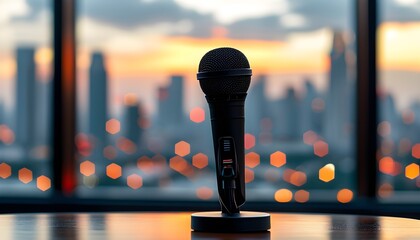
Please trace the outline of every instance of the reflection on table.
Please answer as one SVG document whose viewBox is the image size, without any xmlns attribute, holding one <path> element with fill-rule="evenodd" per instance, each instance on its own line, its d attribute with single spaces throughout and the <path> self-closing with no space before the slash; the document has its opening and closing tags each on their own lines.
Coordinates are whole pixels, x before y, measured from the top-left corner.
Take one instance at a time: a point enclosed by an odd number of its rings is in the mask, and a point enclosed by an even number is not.
<svg viewBox="0 0 420 240">
<path fill-rule="evenodd" d="M 190 231 L 190 213 L 58 213 L 56 214 L 28 214 L 0 215 L 0 230 L 2 239 L 417 239 L 420 235 L 420 221 L 411 219 L 398 218 L 344 215 L 287 214 L 272 213 L 272 229 L 268 232 L 244 234 L 215 234 L 195 232 Z"/>
</svg>

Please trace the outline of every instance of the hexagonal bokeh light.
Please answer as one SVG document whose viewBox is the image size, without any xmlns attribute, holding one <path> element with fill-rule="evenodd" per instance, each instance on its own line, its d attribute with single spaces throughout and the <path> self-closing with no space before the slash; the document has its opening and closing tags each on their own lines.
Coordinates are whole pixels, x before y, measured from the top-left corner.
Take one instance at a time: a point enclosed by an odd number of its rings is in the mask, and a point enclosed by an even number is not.
<svg viewBox="0 0 420 240">
<path fill-rule="evenodd" d="M 249 183 L 253 181 L 254 179 L 254 173 L 252 169 L 246 168 L 245 169 L 245 183 Z"/>
<path fill-rule="evenodd" d="M 254 168 L 260 164 L 260 158 L 259 154 L 258 154 L 254 152 L 250 152 L 245 155 L 245 164 L 247 167 Z"/>
<path fill-rule="evenodd" d="M 405 176 L 410 179 L 414 179 L 419 176 L 419 165 L 415 163 L 410 163 L 412 164 L 407 165 L 405 169 Z"/>
<path fill-rule="evenodd" d="M 420 143 L 418 143 L 412 146 L 412 156 L 417 159 L 420 159 Z"/>
<path fill-rule="evenodd" d="M 121 165 L 120 167 L 118 164 L 112 163 L 113 164 L 109 164 L 106 168 L 106 174 L 109 178 L 116 179 L 120 177 L 121 177 L 122 173 Z"/>
<path fill-rule="evenodd" d="M 335 168 L 334 164 L 328 163 L 330 164 L 327 164 L 319 170 L 319 178 L 321 181 L 328 182 L 332 181 L 335 177 Z"/>
<path fill-rule="evenodd" d="M 5 179 L 11 176 L 11 166 L 6 163 L 1 163 L 0 166 L 0 177 L 4 179 Z"/>
<path fill-rule="evenodd" d="M 111 119 L 106 122 L 106 131 L 111 134 L 117 134 L 120 130 L 120 122 L 116 119 Z"/>
<path fill-rule="evenodd" d="M 132 174 L 127 177 L 127 184 L 130 188 L 134 189 L 138 189 L 142 187 L 143 183 L 143 181 L 142 177 L 136 174 Z"/>
<path fill-rule="evenodd" d="M 95 164 L 92 162 L 88 160 L 86 160 L 80 164 L 80 173 L 85 176 L 90 176 L 94 174 L 95 172 Z"/>
<path fill-rule="evenodd" d="M 201 169 L 205 168 L 208 164 L 208 158 L 205 154 L 201 153 L 198 153 L 192 157 L 192 165 L 197 168 L 200 169 Z"/>
<path fill-rule="evenodd" d="M 196 189 L 196 195 L 199 199 L 206 200 L 210 199 L 213 195 L 213 190 L 211 188 L 207 187 L 200 187 Z"/>
<path fill-rule="evenodd" d="M 313 146 L 314 152 L 315 155 L 319 157 L 323 157 L 327 155 L 329 151 L 328 145 L 325 141 L 319 140 L 315 142 Z"/>
<path fill-rule="evenodd" d="M 286 164 L 286 154 L 282 152 L 278 151 L 276 151 L 270 155 L 270 163 L 271 165 L 279 168 L 285 164 Z"/>
<path fill-rule="evenodd" d="M 179 141 L 179 142 L 175 144 L 175 154 L 179 155 L 179 156 L 183 157 L 189 154 L 190 152 L 190 144 L 187 142 L 183 141 Z"/>
<path fill-rule="evenodd" d="M 254 135 L 247 133 L 244 136 L 244 145 L 246 150 L 248 150 L 254 147 L 256 142 L 256 139 Z"/>
<path fill-rule="evenodd" d="M 304 190 L 299 190 L 295 192 L 295 196 L 294 197 L 296 202 L 303 203 L 308 201 L 309 199 L 310 193 L 308 191 Z"/>
<path fill-rule="evenodd" d="M 33 179 L 33 175 L 32 171 L 26 168 L 23 168 L 18 171 L 18 176 L 19 180 L 23 183 L 26 184 L 32 181 Z"/>
<path fill-rule="evenodd" d="M 205 119 L 205 112 L 202 108 L 198 107 L 194 107 L 190 112 L 190 119 L 192 122 L 199 123 L 203 122 Z"/>
<path fill-rule="evenodd" d="M 41 175 L 41 176 L 37 178 L 37 188 L 41 190 L 42 191 L 46 191 L 51 188 L 51 180 L 47 177 L 43 175 Z"/>
</svg>

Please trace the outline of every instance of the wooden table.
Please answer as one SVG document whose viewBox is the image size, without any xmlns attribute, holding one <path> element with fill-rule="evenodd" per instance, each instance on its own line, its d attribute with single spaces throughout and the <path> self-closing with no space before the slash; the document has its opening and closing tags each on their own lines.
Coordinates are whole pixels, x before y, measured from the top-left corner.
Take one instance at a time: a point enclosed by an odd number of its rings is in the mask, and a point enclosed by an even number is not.
<svg viewBox="0 0 420 240">
<path fill-rule="evenodd" d="M 246 234 L 214 234 L 191 232 L 190 227 L 190 213 L 132 213 L 68 213 L 46 214 L 16 214 L 0 215 L 0 239 L 101 239 L 420 239 L 420 220 L 386 217 L 354 216 L 348 215 L 285 214 L 272 213 L 272 227 L 270 232 Z"/>
</svg>

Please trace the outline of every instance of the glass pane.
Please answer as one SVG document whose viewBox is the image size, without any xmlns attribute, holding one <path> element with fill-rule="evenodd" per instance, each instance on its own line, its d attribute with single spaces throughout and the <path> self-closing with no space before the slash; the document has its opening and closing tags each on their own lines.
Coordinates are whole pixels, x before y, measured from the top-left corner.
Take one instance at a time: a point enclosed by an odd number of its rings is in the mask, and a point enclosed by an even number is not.
<svg viewBox="0 0 420 240">
<path fill-rule="evenodd" d="M 419 64 L 420 58 L 418 44 L 420 40 L 420 2 L 415 1 L 389 0 L 380 5 L 381 22 L 378 31 L 379 61 L 379 82 L 378 87 L 379 117 L 378 133 L 379 141 L 378 158 L 380 183 L 378 194 L 383 201 L 418 202 L 418 191 L 420 184 L 418 160 L 420 156 L 420 69 Z"/>
<path fill-rule="evenodd" d="M 333 201 L 348 202 L 352 200 L 355 183 L 354 138 L 355 75 L 354 60 L 353 1 L 298 1 L 276 0 L 254 1 L 195 1 L 191 0 L 161 1 L 103 1 L 87 0 L 78 2 L 77 36 L 78 103 L 79 128 L 76 138 L 80 168 L 78 193 L 82 196 L 98 196 L 98 189 L 103 197 L 131 197 L 143 199 L 217 199 L 212 141 L 208 107 L 196 78 L 198 63 L 206 52 L 216 47 L 229 46 L 241 49 L 249 59 L 254 75 L 246 102 L 246 132 L 245 136 L 247 200 L 290 201 Z"/>
<path fill-rule="evenodd" d="M 47 0 L 20 1 L 12 0 L 1 0 L 0 5 L 0 37 L 1 41 L 0 48 L 0 195 L 15 196 L 46 196 L 51 187 L 50 158 L 51 113 L 51 66 L 52 56 L 51 41 L 52 37 L 51 2 Z"/>
</svg>

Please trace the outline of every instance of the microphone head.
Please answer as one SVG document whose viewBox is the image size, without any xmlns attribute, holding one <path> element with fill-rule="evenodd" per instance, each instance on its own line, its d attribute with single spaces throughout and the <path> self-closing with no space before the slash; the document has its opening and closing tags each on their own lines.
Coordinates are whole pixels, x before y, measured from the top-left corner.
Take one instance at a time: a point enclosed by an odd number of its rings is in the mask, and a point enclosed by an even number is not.
<svg viewBox="0 0 420 240">
<path fill-rule="evenodd" d="M 249 63 L 245 55 L 240 51 L 236 49 L 227 47 L 214 49 L 206 53 L 202 58 L 200 62 L 197 77 L 200 82 L 200 86 L 205 94 L 210 96 L 219 95 L 225 95 L 246 93 L 249 87 L 252 73 Z"/>
</svg>

